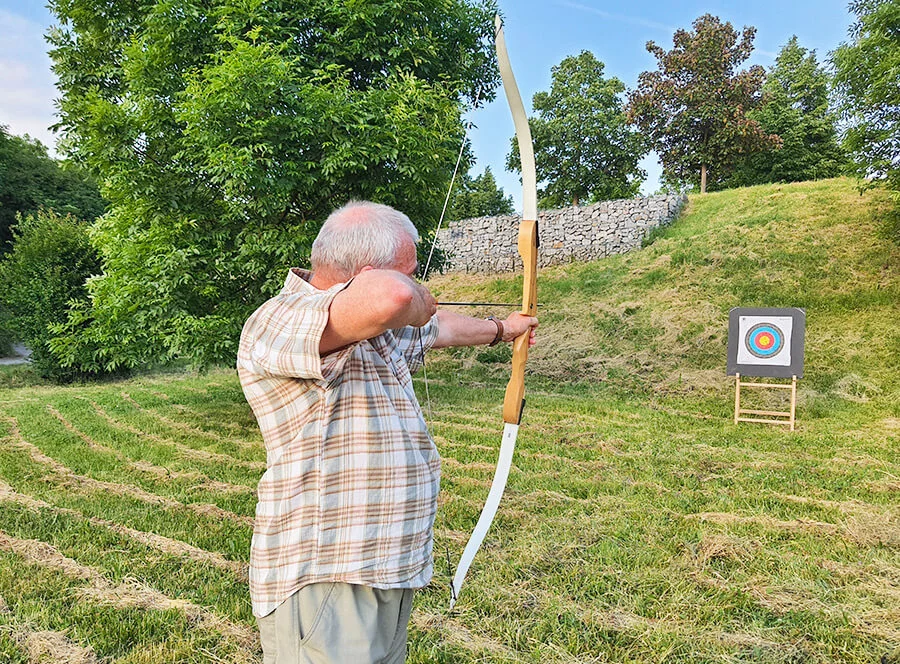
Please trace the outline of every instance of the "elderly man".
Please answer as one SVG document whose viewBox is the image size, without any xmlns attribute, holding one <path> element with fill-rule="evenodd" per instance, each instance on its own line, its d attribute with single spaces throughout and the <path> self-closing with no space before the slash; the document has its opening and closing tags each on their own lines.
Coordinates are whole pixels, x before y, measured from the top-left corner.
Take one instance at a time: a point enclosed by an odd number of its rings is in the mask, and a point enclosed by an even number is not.
<svg viewBox="0 0 900 664">
<path fill-rule="evenodd" d="M 312 273 L 292 268 L 281 293 L 264 304 L 244 324 L 237 365 L 243 390 L 260 425 L 267 450 L 267 470 L 260 481 L 251 556 L 250 585 L 254 613 L 259 621 L 265 664 L 390 663 L 405 661 L 407 628 L 414 589 L 428 585 L 433 573 L 432 540 L 440 471 L 439 457 L 413 390 L 411 374 L 421 367 L 428 348 L 508 342 L 531 330 L 531 344 L 537 319 L 514 313 L 505 320 L 472 318 L 437 310 L 435 298 L 414 280 L 418 234 L 408 217 L 392 208 L 368 202 L 352 202 L 330 215 L 311 248 Z"/>
</svg>

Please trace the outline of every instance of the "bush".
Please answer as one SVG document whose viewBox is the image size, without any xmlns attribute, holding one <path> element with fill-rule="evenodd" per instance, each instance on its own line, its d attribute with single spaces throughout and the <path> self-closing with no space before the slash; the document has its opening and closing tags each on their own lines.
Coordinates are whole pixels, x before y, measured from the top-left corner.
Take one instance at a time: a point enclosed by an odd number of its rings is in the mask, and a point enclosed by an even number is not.
<svg viewBox="0 0 900 664">
<path fill-rule="evenodd" d="M 5 357 L 11 355 L 13 351 L 14 336 L 11 331 L 11 324 L 9 313 L 0 305 L 0 357 Z"/>
<path fill-rule="evenodd" d="M 85 296 L 85 282 L 88 277 L 101 271 L 100 257 L 90 243 L 87 224 L 67 215 L 62 217 L 50 210 L 41 210 L 20 220 L 15 229 L 13 248 L 0 262 L 0 330 L 6 329 L 8 335 L 28 346 L 32 351 L 32 364 L 41 377 L 62 381 L 71 380 L 84 374 L 64 367 L 50 351 L 50 325 L 65 321 L 70 303 Z"/>
</svg>

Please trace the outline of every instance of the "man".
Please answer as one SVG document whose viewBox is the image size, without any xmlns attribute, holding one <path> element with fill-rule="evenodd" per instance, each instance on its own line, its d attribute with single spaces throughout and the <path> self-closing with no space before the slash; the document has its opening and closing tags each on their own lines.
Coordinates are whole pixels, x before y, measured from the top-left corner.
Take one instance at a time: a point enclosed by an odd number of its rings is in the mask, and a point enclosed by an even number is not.
<svg viewBox="0 0 900 664">
<path fill-rule="evenodd" d="M 237 365 L 243 390 L 258 420 L 267 449 L 267 469 L 260 482 L 251 554 L 250 585 L 253 609 L 260 626 L 265 664 L 392 663 L 405 661 L 407 628 L 414 589 L 427 585 L 432 577 L 432 534 L 441 465 L 413 390 L 411 374 L 422 366 L 428 348 L 509 342 L 530 330 L 532 345 L 537 319 L 514 313 L 504 321 L 476 319 L 438 310 L 431 292 L 415 282 L 417 231 L 407 216 L 389 207 L 368 202 L 351 202 L 328 217 L 313 245 L 311 255 L 312 273 L 292 268 L 281 293 L 261 306 L 243 326 Z"/>
</svg>

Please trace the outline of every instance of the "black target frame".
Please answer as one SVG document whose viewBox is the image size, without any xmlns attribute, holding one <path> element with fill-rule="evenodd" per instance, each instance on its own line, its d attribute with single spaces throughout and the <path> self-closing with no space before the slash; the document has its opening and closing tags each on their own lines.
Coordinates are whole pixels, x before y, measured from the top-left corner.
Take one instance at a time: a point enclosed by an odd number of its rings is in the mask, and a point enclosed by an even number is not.
<svg viewBox="0 0 900 664">
<path fill-rule="evenodd" d="M 804 367 L 805 333 L 806 315 L 805 310 L 798 308 L 753 308 L 740 307 L 731 309 L 729 316 L 727 375 L 732 376 L 738 375 L 743 376 L 783 378 L 802 378 Z M 737 363 L 738 349 L 741 342 L 739 320 L 743 316 L 776 317 L 791 317 L 793 322 L 790 342 L 791 362 L 789 366 Z"/>
</svg>

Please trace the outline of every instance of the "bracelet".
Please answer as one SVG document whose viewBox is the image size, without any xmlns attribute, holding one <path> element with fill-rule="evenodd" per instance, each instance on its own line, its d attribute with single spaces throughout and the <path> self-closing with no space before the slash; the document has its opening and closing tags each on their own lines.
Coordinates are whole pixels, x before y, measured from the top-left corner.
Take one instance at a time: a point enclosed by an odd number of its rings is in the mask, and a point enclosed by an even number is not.
<svg viewBox="0 0 900 664">
<path fill-rule="evenodd" d="M 499 319 L 494 316 L 490 316 L 485 320 L 490 320 L 494 322 L 497 327 L 497 331 L 496 335 L 492 341 L 488 345 L 489 347 L 493 346 L 497 344 L 502 340 L 504 332 L 504 328 L 503 323 Z"/>
</svg>

